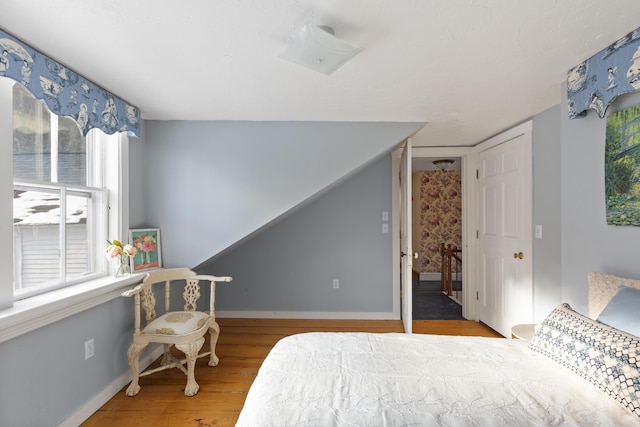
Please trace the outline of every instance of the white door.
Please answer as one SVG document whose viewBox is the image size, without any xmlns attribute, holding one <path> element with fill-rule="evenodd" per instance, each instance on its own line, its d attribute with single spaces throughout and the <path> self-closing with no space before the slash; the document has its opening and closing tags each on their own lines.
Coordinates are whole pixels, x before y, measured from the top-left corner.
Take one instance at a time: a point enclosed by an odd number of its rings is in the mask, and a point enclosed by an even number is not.
<svg viewBox="0 0 640 427">
<path fill-rule="evenodd" d="M 530 126 L 526 126 L 523 132 L 510 133 L 488 142 L 489 147 L 478 153 L 478 208 L 479 212 L 478 229 L 479 266 L 478 299 L 479 319 L 506 337 L 511 337 L 511 327 L 519 323 L 532 323 L 533 313 L 531 214 L 531 135 Z"/>
<path fill-rule="evenodd" d="M 412 160 L 411 145 L 411 139 L 408 139 L 401 153 L 400 169 L 401 201 L 400 205 L 401 213 L 400 217 L 401 221 L 400 245 L 401 251 L 401 292 L 402 296 L 401 303 L 402 307 L 401 312 L 404 328 L 406 333 L 412 333 L 412 269 L 413 257 L 411 233 L 412 211 L 411 164 Z"/>
</svg>

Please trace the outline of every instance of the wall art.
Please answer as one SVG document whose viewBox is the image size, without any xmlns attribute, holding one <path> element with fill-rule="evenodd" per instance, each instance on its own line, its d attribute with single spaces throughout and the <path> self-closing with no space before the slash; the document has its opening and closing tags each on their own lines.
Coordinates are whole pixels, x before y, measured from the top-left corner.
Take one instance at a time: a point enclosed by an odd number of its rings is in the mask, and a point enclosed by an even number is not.
<svg viewBox="0 0 640 427">
<path fill-rule="evenodd" d="M 160 239 L 160 229 L 156 228 L 150 228 L 146 229 L 131 229 L 129 232 L 129 242 L 138 250 L 133 258 L 132 271 L 136 272 L 139 271 L 154 269 L 162 267 Z"/>
<path fill-rule="evenodd" d="M 607 225 L 621 225 L 640 226 L 640 104 L 607 116 L 605 155 L 605 177 L 606 215 Z"/>
</svg>

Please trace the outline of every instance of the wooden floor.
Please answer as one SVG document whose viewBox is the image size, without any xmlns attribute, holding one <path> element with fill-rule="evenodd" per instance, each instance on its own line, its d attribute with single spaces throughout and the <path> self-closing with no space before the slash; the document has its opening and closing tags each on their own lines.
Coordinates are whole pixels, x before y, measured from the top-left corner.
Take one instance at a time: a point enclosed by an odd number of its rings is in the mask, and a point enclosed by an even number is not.
<svg viewBox="0 0 640 427">
<path fill-rule="evenodd" d="M 253 381 L 262 362 L 275 343 L 282 338 L 297 333 L 316 331 L 357 332 L 404 332 L 401 321 L 287 320 L 265 319 L 217 319 L 222 329 L 216 352 L 220 359 L 218 367 L 207 366 L 208 358 L 199 359 L 196 369 L 196 379 L 200 386 L 198 395 L 186 398 L 183 393 L 186 376 L 175 368 L 140 378 L 141 392 L 135 397 L 126 396 L 123 389 L 86 421 L 82 425 L 86 427 L 103 426 L 135 427 L 148 426 L 197 426 L 201 427 L 218 426 L 234 426 L 244 402 L 246 394 Z M 482 323 L 464 320 L 425 320 L 413 322 L 413 332 L 443 335 L 452 335 L 502 337 Z"/>
</svg>

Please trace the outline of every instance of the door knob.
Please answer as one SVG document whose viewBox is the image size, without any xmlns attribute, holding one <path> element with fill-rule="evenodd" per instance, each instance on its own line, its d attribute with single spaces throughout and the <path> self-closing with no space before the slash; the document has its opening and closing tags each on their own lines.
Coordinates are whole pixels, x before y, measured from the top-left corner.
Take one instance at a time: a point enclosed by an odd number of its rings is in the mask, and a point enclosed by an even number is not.
<svg viewBox="0 0 640 427">
<path fill-rule="evenodd" d="M 518 252 L 520 253 L 514 253 L 513 256 L 515 259 L 523 259 L 524 257 L 524 256 L 523 252 Z"/>
<path fill-rule="evenodd" d="M 418 259 L 419 257 L 419 256 L 418 252 L 414 252 L 413 257 L 413 258 Z M 408 254 L 402 251 L 401 252 L 401 257 L 403 257 L 407 255 Z"/>
</svg>

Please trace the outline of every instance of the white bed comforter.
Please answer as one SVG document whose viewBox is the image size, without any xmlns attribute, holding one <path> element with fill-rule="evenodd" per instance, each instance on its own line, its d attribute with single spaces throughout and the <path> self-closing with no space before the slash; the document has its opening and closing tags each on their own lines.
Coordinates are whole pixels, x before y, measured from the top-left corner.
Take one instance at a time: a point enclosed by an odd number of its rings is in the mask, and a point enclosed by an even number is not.
<svg viewBox="0 0 640 427">
<path fill-rule="evenodd" d="M 236 426 L 510 426 L 639 426 L 640 420 L 626 411 L 611 398 L 586 381 L 544 357 L 533 353 L 524 341 L 493 338 L 393 334 L 343 333 L 306 333 L 285 338 L 276 344 L 264 362 L 249 392 Z"/>
</svg>

